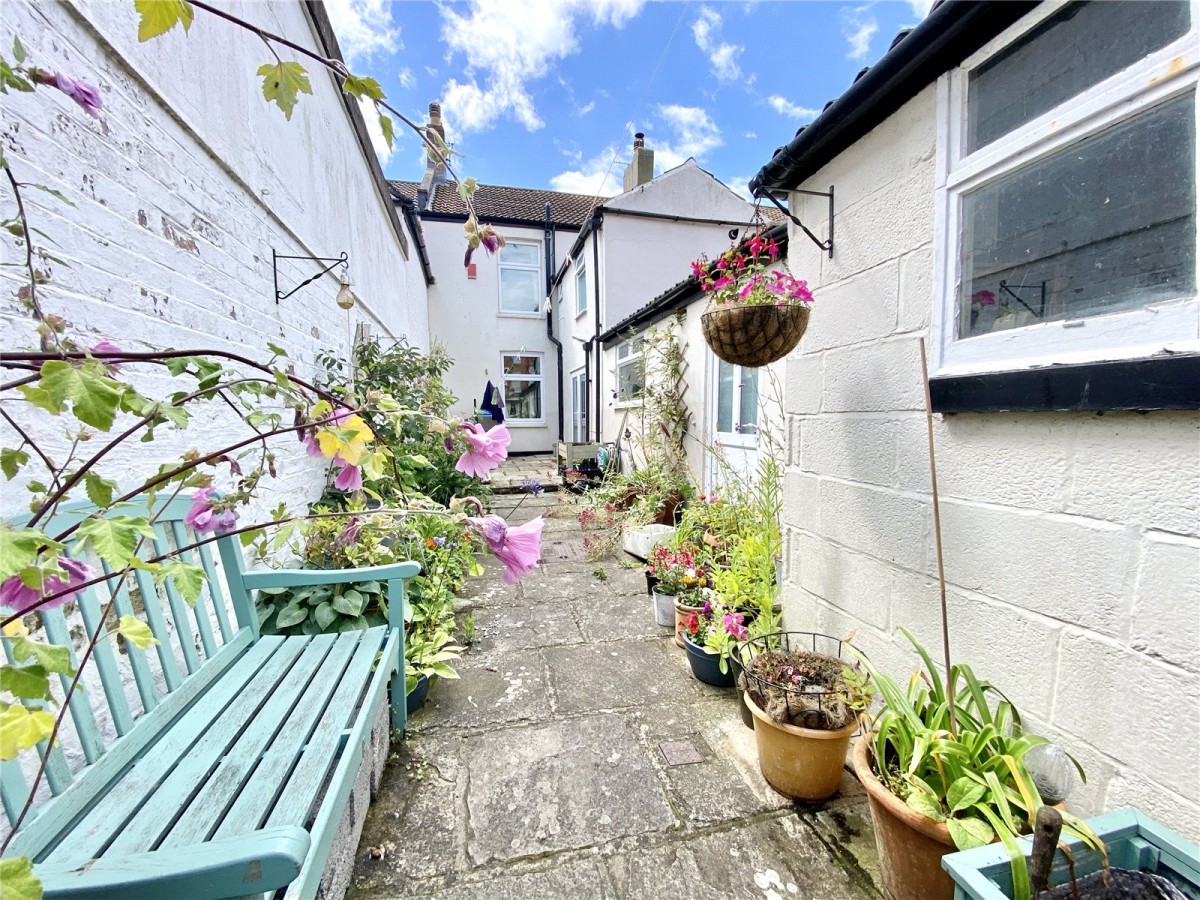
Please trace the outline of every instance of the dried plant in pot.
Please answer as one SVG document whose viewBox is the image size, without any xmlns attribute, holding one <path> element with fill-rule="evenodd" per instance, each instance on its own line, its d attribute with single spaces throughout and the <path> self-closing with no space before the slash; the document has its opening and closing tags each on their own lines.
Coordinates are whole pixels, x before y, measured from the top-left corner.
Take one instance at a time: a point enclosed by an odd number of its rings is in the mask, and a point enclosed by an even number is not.
<svg viewBox="0 0 1200 900">
<path fill-rule="evenodd" d="M 820 801 L 832 796 L 839 788 L 850 739 L 858 727 L 859 715 L 868 707 L 871 696 L 870 682 L 845 650 L 846 642 L 826 635 L 809 632 L 775 632 L 745 643 L 739 652 L 743 670 L 740 679 L 746 705 L 754 716 L 760 766 L 763 776 L 774 789 L 793 799 Z"/>
</svg>

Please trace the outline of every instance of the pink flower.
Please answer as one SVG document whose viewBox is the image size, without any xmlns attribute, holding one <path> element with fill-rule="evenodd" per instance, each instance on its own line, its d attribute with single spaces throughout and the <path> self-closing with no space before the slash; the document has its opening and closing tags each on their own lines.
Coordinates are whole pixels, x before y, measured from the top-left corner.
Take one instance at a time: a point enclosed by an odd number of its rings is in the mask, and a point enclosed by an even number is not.
<svg viewBox="0 0 1200 900">
<path fill-rule="evenodd" d="M 506 426 L 499 425 L 486 432 L 479 424 L 467 422 L 460 427 L 469 446 L 455 465 L 456 470 L 471 477 L 484 477 L 507 458 L 507 448 L 511 442 L 511 437 Z"/>
<path fill-rule="evenodd" d="M 36 83 L 44 84 L 60 90 L 82 107 L 88 114 L 95 118 L 99 118 L 99 111 L 103 105 L 98 89 L 88 83 L 74 79 L 64 74 L 57 74 L 34 69 L 30 73 Z"/>
<path fill-rule="evenodd" d="M 349 465 L 335 456 L 334 464 L 342 467 L 333 482 L 335 487 L 344 491 L 354 491 L 361 490 L 363 485 L 361 470 L 360 466 Z"/>
<path fill-rule="evenodd" d="M 59 557 L 58 564 L 65 572 L 65 576 L 52 575 L 44 577 L 40 589 L 30 588 L 15 574 L 0 584 L 0 606 L 11 610 L 18 615 L 35 608 L 56 608 L 76 598 L 82 584 L 96 576 L 91 567 L 81 561 L 68 557 Z M 44 596 L 52 596 L 64 590 L 68 591 L 43 604 L 38 605 Z"/>
<path fill-rule="evenodd" d="M 302 441 L 308 455 L 312 457 L 323 458 L 324 456 L 313 433 L 309 431 L 303 434 Z"/>
<path fill-rule="evenodd" d="M 213 508 L 215 489 L 211 488 L 202 488 L 193 495 L 192 504 L 184 518 L 184 523 L 199 533 L 206 531 L 228 531 L 235 525 L 238 515 L 235 510 L 229 509 L 218 511 Z"/>
<path fill-rule="evenodd" d="M 362 530 L 362 522 L 358 516 L 352 516 L 348 521 L 338 540 L 341 545 L 348 546 L 357 543 Z"/>
<path fill-rule="evenodd" d="M 481 517 L 468 519 L 468 524 L 482 537 L 494 554 L 505 566 L 504 580 L 506 584 L 514 584 L 534 569 L 540 559 L 541 537 L 544 521 L 541 516 L 523 525 L 509 528 L 502 518 L 493 514 Z"/>
<path fill-rule="evenodd" d="M 102 340 L 92 347 L 90 352 L 92 356 L 102 361 L 113 369 L 119 369 L 123 363 L 105 357 L 107 354 L 124 352 L 119 347 L 106 340 Z"/>
</svg>

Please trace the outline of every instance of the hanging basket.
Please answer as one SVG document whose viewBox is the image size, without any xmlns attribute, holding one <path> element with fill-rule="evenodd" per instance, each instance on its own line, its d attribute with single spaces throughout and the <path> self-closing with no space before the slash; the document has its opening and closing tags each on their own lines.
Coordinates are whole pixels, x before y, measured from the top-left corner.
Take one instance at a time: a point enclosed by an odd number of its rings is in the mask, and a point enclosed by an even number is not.
<svg viewBox="0 0 1200 900">
<path fill-rule="evenodd" d="M 702 317 L 702 326 L 705 340 L 717 356 L 727 362 L 745 367 L 760 367 L 781 359 L 795 347 L 806 330 L 810 315 L 810 307 L 803 305 L 790 305 L 783 307 L 772 305 L 756 305 L 750 306 L 733 305 L 718 307 L 707 312 Z"/>
</svg>

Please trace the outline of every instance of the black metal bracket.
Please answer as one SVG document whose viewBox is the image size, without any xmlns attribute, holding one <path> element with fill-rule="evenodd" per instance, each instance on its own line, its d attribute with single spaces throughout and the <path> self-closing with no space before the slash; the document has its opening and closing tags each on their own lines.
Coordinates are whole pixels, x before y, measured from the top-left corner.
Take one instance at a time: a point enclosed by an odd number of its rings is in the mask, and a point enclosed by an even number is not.
<svg viewBox="0 0 1200 900">
<path fill-rule="evenodd" d="M 797 189 L 793 189 L 792 193 L 826 197 L 828 201 L 829 240 L 821 241 L 816 235 L 785 207 L 778 200 L 770 191 L 764 191 L 763 195 L 768 199 L 815 244 L 822 250 L 828 253 L 829 258 L 833 258 L 834 236 L 834 186 L 831 184 L 829 191 L 825 192 Z"/>
<path fill-rule="evenodd" d="M 280 302 L 329 272 L 336 266 L 341 265 L 348 269 L 348 255 L 344 250 L 338 258 L 326 258 L 307 256 L 279 255 L 273 248 L 272 253 L 273 272 L 276 304 Z M 300 260 L 330 264 L 311 277 L 301 282 L 292 289 L 285 293 L 280 290 L 279 281 L 278 260 Z"/>
<path fill-rule="evenodd" d="M 1039 309 L 1035 310 L 1017 293 L 1008 284 L 1006 280 L 1000 280 L 999 285 L 1000 291 L 1009 295 L 1024 307 L 1037 318 L 1043 318 L 1045 313 L 1046 291 L 1046 282 L 1042 281 L 1040 285 Z M 1022 290 L 1031 289 L 1023 285 L 1016 290 Z M 1006 300 L 1003 305 L 1008 305 Z"/>
</svg>

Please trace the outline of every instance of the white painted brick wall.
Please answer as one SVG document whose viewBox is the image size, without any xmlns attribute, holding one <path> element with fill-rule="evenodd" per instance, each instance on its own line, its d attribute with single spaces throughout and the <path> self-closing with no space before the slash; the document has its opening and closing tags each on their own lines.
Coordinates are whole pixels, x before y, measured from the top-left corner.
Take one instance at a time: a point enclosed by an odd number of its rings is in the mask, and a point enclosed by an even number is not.
<svg viewBox="0 0 1200 900">
<path fill-rule="evenodd" d="M 1196 840 L 1200 834 L 1200 418 L 1194 412 L 981 414 L 935 417 L 953 655 L 1010 694 L 1035 726 L 1080 757 L 1091 780 L 1071 798 L 1071 806 L 1086 815 L 1132 803 Z M 896 626 L 911 628 L 936 657 L 940 646 L 940 620 L 917 337 L 928 329 L 932 309 L 934 89 L 930 87 L 801 186 L 817 191 L 837 186 L 836 248 L 832 260 L 794 231 L 788 259 L 794 273 L 809 280 L 817 297 L 809 333 L 787 361 L 785 410 L 790 419 L 784 514 L 788 563 L 782 596 L 787 627 L 857 635 L 856 642 L 883 670 L 903 679 L 917 662 Z M 800 219 L 825 234 L 825 199 L 793 195 Z"/>
</svg>

